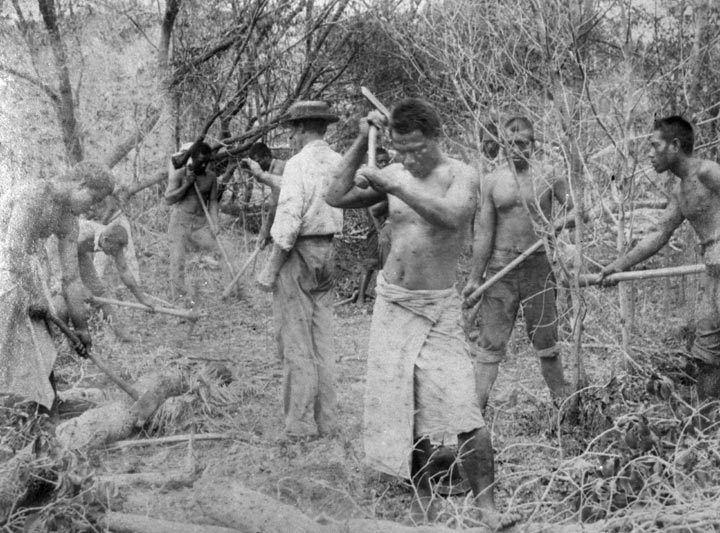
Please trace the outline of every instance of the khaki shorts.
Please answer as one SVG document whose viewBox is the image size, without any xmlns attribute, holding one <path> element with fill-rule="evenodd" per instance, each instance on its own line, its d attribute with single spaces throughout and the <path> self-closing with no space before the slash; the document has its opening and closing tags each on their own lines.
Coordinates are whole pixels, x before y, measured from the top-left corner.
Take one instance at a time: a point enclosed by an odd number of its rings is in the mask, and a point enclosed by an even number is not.
<svg viewBox="0 0 720 533">
<path fill-rule="evenodd" d="M 522 308 L 528 335 L 539 357 L 554 357 L 558 354 L 557 342 L 558 338 L 557 325 L 555 278 L 545 252 L 532 255 L 492 286 L 483 294 L 476 323 L 471 325 L 468 335 L 476 361 L 483 363 L 497 363 L 505 359 L 507 347 L 519 309 Z M 519 254 L 495 251 L 487 270 L 488 278 L 500 270 Z"/>
</svg>

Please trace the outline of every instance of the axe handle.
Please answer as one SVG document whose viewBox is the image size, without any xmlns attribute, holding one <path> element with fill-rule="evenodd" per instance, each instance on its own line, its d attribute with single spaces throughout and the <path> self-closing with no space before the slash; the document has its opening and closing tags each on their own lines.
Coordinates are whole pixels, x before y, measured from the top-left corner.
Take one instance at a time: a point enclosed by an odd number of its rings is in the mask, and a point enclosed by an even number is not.
<svg viewBox="0 0 720 533">
<path fill-rule="evenodd" d="M 227 253 L 219 238 L 219 231 L 213 222 L 212 218 L 198 186 L 196 181 L 193 185 L 199 201 L 205 215 L 218 247 L 231 275 L 235 275 L 234 269 Z"/>
<path fill-rule="evenodd" d="M 368 166 L 372 168 L 377 168 L 376 160 L 377 142 L 377 138 L 378 132 L 376 127 L 371 124 L 369 128 L 368 139 L 368 153 L 367 157 L 368 161 Z"/>
<path fill-rule="evenodd" d="M 251 263 L 255 260 L 263 247 L 257 246 L 251 255 L 235 276 L 224 290 L 221 297 L 222 299 L 226 299 L 230 294 L 236 284 L 245 272 Z"/>
<path fill-rule="evenodd" d="M 368 147 L 367 156 L 368 166 L 372 168 L 377 168 L 376 160 L 377 142 L 377 136 L 378 132 L 376 127 L 372 123 L 369 127 L 368 138 Z M 355 186 L 361 189 L 367 189 L 370 185 L 369 181 L 363 176 L 356 175 L 354 179 Z"/>
<path fill-rule="evenodd" d="M 94 356 L 89 349 L 85 348 L 84 354 L 118 386 L 136 401 L 140 398 L 139 392 L 128 383 L 122 379 L 103 363 Z M 82 343 L 77 335 L 61 319 L 49 312 L 43 313 L 47 319 L 56 325 L 69 340 L 74 347 L 82 346 Z"/>
</svg>

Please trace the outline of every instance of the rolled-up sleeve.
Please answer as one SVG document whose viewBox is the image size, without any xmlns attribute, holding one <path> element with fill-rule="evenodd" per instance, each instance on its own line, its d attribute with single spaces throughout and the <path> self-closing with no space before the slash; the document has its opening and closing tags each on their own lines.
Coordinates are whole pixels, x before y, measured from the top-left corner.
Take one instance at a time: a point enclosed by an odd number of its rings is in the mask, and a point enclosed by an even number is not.
<svg viewBox="0 0 720 533">
<path fill-rule="evenodd" d="M 288 251 L 293 247 L 301 229 L 303 218 L 304 189 L 300 165 L 298 161 L 290 160 L 284 169 L 282 183 L 275 218 L 271 230 L 273 241 L 284 250 Z"/>
</svg>

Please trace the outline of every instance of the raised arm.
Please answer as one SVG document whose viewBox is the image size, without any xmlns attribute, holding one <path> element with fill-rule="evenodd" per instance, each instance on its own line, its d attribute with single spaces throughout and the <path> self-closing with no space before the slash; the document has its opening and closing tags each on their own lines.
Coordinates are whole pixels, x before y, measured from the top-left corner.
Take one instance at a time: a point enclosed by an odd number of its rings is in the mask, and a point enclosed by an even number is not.
<svg viewBox="0 0 720 533">
<path fill-rule="evenodd" d="M 195 174 L 191 171 L 188 171 L 186 167 L 183 167 L 170 175 L 164 196 L 165 202 L 169 205 L 175 204 L 184 198 L 188 190 L 192 188 L 196 178 Z"/>
<path fill-rule="evenodd" d="M 384 193 L 371 187 L 362 189 L 355 186 L 355 176 L 366 155 L 368 142 L 369 120 L 380 122 L 384 118 L 377 112 L 373 112 L 360 121 L 360 132 L 349 149 L 344 155 L 335 175 L 335 179 L 330 181 L 326 194 L 325 200 L 331 206 L 341 208 L 357 208 L 368 207 L 386 198 Z M 374 168 L 375 172 L 381 172 Z"/>
<path fill-rule="evenodd" d="M 258 162 L 250 158 L 245 158 L 240 161 L 245 164 L 247 168 L 254 178 L 260 182 L 269 186 L 273 192 L 280 190 L 282 177 L 283 176 L 263 170 Z"/>
<path fill-rule="evenodd" d="M 626 270 L 652 256 L 660 250 L 669 240 L 673 233 L 680 225 L 684 219 L 679 206 L 677 196 L 673 194 L 657 225 L 656 230 L 646 236 L 628 252 L 617 259 L 602 269 L 601 274 L 603 278 L 610 274 Z"/>
<path fill-rule="evenodd" d="M 435 172 L 450 172 L 450 184 L 443 194 L 426 186 L 423 182 L 414 178 L 407 172 L 402 172 L 399 165 L 392 165 L 380 171 L 374 169 L 364 168 L 358 173 L 369 180 L 374 188 L 397 197 L 408 205 L 424 219 L 434 226 L 447 229 L 461 229 L 468 221 L 475 204 L 476 179 L 474 174 L 475 170 L 469 166 L 454 160 L 447 160 L 438 166 Z"/>
</svg>

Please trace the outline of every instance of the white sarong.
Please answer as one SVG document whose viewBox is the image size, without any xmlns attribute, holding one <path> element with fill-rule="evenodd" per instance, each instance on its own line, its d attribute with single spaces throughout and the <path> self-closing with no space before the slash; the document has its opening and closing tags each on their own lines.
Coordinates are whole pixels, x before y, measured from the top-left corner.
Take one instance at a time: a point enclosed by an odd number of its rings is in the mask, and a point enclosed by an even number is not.
<svg viewBox="0 0 720 533">
<path fill-rule="evenodd" d="M 381 472 L 409 479 L 411 455 L 415 438 L 440 434 L 455 435 L 483 427 L 484 423 L 477 398 L 473 366 L 465 336 L 461 326 L 461 301 L 455 288 L 440 290 L 408 290 L 386 282 L 381 272 L 378 276 L 369 345 L 364 420 L 364 444 L 367 464 Z"/>
</svg>

